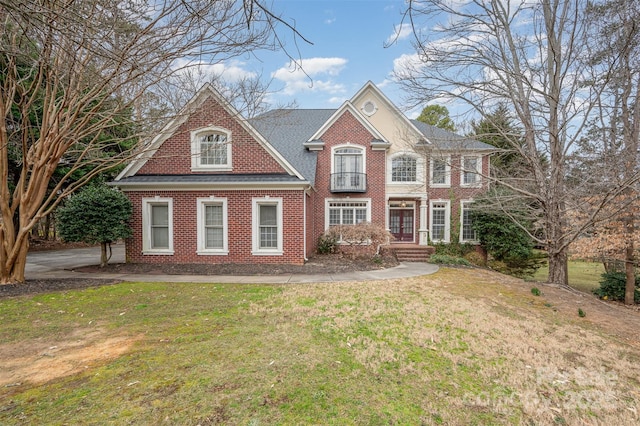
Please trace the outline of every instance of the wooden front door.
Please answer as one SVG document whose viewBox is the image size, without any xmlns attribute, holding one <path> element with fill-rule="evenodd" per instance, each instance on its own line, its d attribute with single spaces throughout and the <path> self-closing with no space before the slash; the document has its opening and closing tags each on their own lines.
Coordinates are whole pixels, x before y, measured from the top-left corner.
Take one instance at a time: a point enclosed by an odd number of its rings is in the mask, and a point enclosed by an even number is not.
<svg viewBox="0 0 640 426">
<path fill-rule="evenodd" d="M 395 241 L 406 242 L 413 242 L 414 238 L 414 209 L 392 209 L 390 212 L 390 231 L 395 238 Z"/>
</svg>

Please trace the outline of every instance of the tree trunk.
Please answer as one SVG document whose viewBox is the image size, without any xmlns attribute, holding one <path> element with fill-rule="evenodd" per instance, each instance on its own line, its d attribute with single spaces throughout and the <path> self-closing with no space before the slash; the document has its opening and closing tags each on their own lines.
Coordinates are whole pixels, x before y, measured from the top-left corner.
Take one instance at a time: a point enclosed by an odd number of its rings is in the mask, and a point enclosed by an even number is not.
<svg viewBox="0 0 640 426">
<path fill-rule="evenodd" d="M 548 282 L 563 285 L 568 287 L 568 257 L 566 249 L 565 250 L 555 251 L 549 251 L 549 267 Z"/>
<path fill-rule="evenodd" d="M 101 259 L 100 266 L 101 268 L 106 267 L 108 263 L 112 256 L 112 251 L 111 242 L 109 241 L 107 242 L 101 242 Z M 107 252 L 108 249 L 108 254 Z"/>
<path fill-rule="evenodd" d="M 107 251 L 107 242 L 102 242 L 101 245 L 101 258 L 100 267 L 102 268 L 106 266 L 108 262 Z"/>
<path fill-rule="evenodd" d="M 23 238 L 17 250 L 18 250 L 17 256 L 12 257 L 2 248 L 0 248 L 1 253 L 0 256 L 1 263 L 0 268 L 0 285 L 7 284 L 21 284 L 25 282 L 25 272 L 27 255 L 29 246 L 29 242 L 28 238 Z"/>
<path fill-rule="evenodd" d="M 629 235 L 627 237 L 627 246 L 625 252 L 625 273 L 626 277 L 625 294 L 625 298 L 624 303 L 627 305 L 633 305 L 635 302 L 635 260 L 633 236 L 634 231 L 633 228 L 633 222 L 626 224 L 626 231 Z"/>
</svg>

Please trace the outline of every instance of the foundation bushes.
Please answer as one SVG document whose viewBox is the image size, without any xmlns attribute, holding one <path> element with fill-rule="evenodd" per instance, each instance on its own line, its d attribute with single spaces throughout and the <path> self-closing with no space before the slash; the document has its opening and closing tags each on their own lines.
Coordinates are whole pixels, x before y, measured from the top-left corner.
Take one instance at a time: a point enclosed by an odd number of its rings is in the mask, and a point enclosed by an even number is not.
<svg viewBox="0 0 640 426">
<path fill-rule="evenodd" d="M 338 251 L 353 258 L 379 256 L 381 245 L 388 244 L 393 238 L 392 234 L 383 227 L 365 222 L 353 225 L 340 225 L 331 227 L 320 237 L 318 250 L 320 253 L 320 245 L 322 242 L 323 250 L 330 250 L 325 253 L 329 253 Z"/>
</svg>

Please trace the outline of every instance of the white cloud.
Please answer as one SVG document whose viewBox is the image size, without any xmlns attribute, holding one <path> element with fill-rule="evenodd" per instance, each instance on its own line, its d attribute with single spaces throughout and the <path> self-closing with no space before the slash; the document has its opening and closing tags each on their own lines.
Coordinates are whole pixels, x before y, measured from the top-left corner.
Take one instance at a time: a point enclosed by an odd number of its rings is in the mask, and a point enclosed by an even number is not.
<svg viewBox="0 0 640 426">
<path fill-rule="evenodd" d="M 340 105 L 346 101 L 348 99 L 345 97 L 331 97 L 328 101 L 329 104 L 336 105 Z"/>
<path fill-rule="evenodd" d="M 393 69 L 394 74 L 400 76 L 404 76 L 411 75 L 421 68 L 427 65 L 427 64 L 423 62 L 419 54 L 417 52 L 412 54 L 404 54 L 394 59 L 393 64 L 394 64 Z"/>
<path fill-rule="evenodd" d="M 410 23 L 404 23 L 400 25 L 396 25 L 392 34 L 386 40 L 385 44 L 391 44 L 398 41 L 404 40 L 410 37 L 413 33 L 413 29 Z"/>
<path fill-rule="evenodd" d="M 332 79 L 339 75 L 348 61 L 343 58 L 337 58 L 313 58 L 303 59 L 297 63 L 290 62 L 287 66 L 280 68 L 271 74 L 274 79 L 279 80 L 284 83 L 283 95 L 294 95 L 300 92 L 325 92 L 331 94 L 336 94 L 345 93 L 345 86 L 336 82 Z"/>
</svg>

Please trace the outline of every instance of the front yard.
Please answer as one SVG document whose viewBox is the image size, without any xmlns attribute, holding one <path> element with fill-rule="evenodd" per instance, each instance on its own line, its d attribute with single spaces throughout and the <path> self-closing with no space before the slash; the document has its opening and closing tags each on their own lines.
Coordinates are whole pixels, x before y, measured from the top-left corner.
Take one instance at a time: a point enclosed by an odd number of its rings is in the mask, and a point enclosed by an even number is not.
<svg viewBox="0 0 640 426">
<path fill-rule="evenodd" d="M 438 274 L 410 279 L 356 283 L 265 285 L 126 283 L 87 289 L 0 299 L 0 424 L 264 424 L 637 424 L 640 420 L 640 313 L 636 310 L 604 303 L 584 294 L 541 285 L 542 296 L 531 294 L 532 284 L 483 270 L 443 268 Z"/>
</svg>

